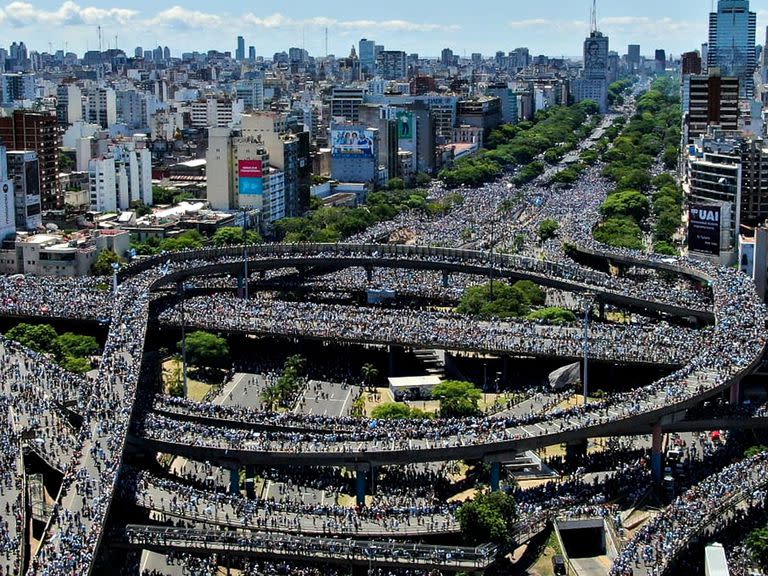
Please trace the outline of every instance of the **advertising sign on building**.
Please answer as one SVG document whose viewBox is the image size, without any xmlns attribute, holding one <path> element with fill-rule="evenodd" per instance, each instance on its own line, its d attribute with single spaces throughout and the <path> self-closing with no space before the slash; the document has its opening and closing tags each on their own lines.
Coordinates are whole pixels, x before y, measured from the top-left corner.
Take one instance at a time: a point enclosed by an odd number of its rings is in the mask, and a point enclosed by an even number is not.
<svg viewBox="0 0 768 576">
<path fill-rule="evenodd" d="M 414 136 L 414 115 L 409 112 L 402 111 L 396 115 L 398 130 L 398 140 L 412 140 Z"/>
<path fill-rule="evenodd" d="M 715 255 L 720 255 L 721 221 L 721 207 L 717 205 L 691 205 L 689 209 L 689 219 L 688 244 L 689 250 L 697 252 Z"/>
<path fill-rule="evenodd" d="M 240 160 L 238 164 L 239 192 L 242 195 L 263 195 L 263 165 L 262 160 Z"/>
<path fill-rule="evenodd" d="M 373 131 L 352 129 L 343 129 L 339 130 L 332 130 L 331 134 L 332 142 L 332 156 L 337 158 L 344 157 L 373 157 L 373 143 L 374 135 Z"/>
</svg>

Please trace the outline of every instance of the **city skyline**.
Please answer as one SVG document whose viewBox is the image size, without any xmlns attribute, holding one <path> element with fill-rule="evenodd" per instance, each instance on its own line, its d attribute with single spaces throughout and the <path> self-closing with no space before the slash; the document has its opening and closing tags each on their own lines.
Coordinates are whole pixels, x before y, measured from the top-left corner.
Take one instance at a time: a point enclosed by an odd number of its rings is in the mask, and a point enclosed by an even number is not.
<svg viewBox="0 0 768 576">
<path fill-rule="evenodd" d="M 214 50 L 235 52 L 237 36 L 244 36 L 246 46 L 255 46 L 258 55 L 269 57 L 292 46 L 303 47 L 317 57 L 325 54 L 325 29 L 328 28 L 328 53 L 345 57 L 361 38 L 370 38 L 387 47 L 430 57 L 438 57 L 442 48 L 449 47 L 462 56 L 477 52 L 491 57 L 497 50 L 508 51 L 520 46 L 529 46 L 531 53 L 578 58 L 584 37 L 588 34 L 590 2 L 565 2 L 561 0 L 544 0 L 533 5 L 516 6 L 500 16 L 484 12 L 466 12 L 459 3 L 441 4 L 441 8 L 398 0 L 388 3 L 386 13 L 367 4 L 351 5 L 331 1 L 321 8 L 304 0 L 256 10 L 245 10 L 232 1 L 219 2 L 215 11 L 199 0 L 186 1 L 184 7 L 171 3 L 153 3 L 143 0 L 125 3 L 121 0 L 110 0 L 110 6 L 44 0 L 46 1 L 0 3 L 0 29 L 10 41 L 24 41 L 30 50 L 45 51 L 65 50 L 80 53 L 98 48 L 97 26 L 102 26 L 102 45 L 104 49 L 117 46 L 130 54 L 137 45 L 149 49 L 158 45 L 170 46 L 175 56 L 185 52 Z M 698 48 L 706 40 L 710 2 L 683 0 L 673 3 L 650 0 L 640 5 L 627 2 L 598 3 L 598 26 L 611 40 L 611 49 L 623 54 L 628 44 L 641 44 L 643 55 L 652 56 L 654 48 L 662 48 L 673 55 Z M 752 1 L 751 8 L 758 16 L 757 42 L 762 43 L 768 18 L 768 0 Z"/>
</svg>

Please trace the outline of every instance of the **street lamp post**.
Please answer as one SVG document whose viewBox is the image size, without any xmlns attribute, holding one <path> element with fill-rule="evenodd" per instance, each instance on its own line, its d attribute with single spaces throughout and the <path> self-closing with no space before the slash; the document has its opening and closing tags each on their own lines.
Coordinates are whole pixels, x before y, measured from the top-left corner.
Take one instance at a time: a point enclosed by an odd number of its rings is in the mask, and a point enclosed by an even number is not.
<svg viewBox="0 0 768 576">
<path fill-rule="evenodd" d="M 588 377 L 588 367 L 589 345 L 589 318 L 592 302 L 592 298 L 590 294 L 585 297 L 584 308 L 584 314 L 583 327 L 584 327 L 583 338 L 583 401 L 586 406 L 588 399 L 589 384 Z"/>
<path fill-rule="evenodd" d="M 494 244 L 494 232 L 495 218 L 491 219 L 490 240 L 490 250 L 489 281 L 490 286 L 489 290 L 490 296 L 490 300 L 493 300 L 493 266 Z"/>
<path fill-rule="evenodd" d="M 244 299 L 248 300 L 248 273 L 247 250 L 247 219 L 248 213 L 246 207 L 243 207 L 243 258 L 244 266 L 243 289 L 243 293 Z"/>
<path fill-rule="evenodd" d="M 178 289 L 180 293 L 181 301 L 180 312 L 181 310 L 181 321 L 182 343 L 182 361 L 183 397 L 187 399 L 188 395 L 187 368 L 186 328 L 185 323 L 185 309 L 184 305 L 185 299 L 185 285 L 182 280 L 178 285 Z"/>
<path fill-rule="evenodd" d="M 120 267 L 120 263 L 114 262 L 111 264 L 113 272 L 112 277 L 113 291 L 113 295 L 117 295 L 118 285 L 118 272 Z"/>
</svg>

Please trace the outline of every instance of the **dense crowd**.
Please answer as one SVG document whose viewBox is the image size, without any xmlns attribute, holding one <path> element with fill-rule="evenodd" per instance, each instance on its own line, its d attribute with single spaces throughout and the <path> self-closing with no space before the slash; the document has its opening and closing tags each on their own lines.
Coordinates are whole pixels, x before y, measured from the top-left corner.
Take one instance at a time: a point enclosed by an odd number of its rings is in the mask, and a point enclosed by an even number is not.
<svg viewBox="0 0 768 576">
<path fill-rule="evenodd" d="M 747 508 L 764 506 L 766 501 L 766 485 L 768 481 L 768 453 L 762 453 L 752 458 L 743 460 L 725 468 L 720 472 L 703 480 L 677 499 L 665 510 L 640 529 L 615 559 L 611 572 L 611 576 L 630 576 L 634 567 L 645 566 L 649 576 L 660 576 L 666 572 L 670 565 L 687 546 L 690 541 L 705 530 L 715 521 L 719 521 L 727 507 L 732 507 L 744 502 Z"/>
<path fill-rule="evenodd" d="M 542 325 L 532 321 L 479 321 L 475 318 L 455 313 L 400 308 L 395 315 L 389 309 L 299 302 L 248 300 L 220 294 L 191 298 L 184 303 L 185 320 L 192 327 L 206 329 L 320 338 L 325 339 L 450 349 L 465 349 L 499 353 L 578 358 L 583 352 L 583 329 L 579 327 Z M 700 332 L 662 323 L 648 326 L 619 326 L 592 322 L 589 331 L 590 357 L 599 360 L 619 360 L 630 358 L 639 363 L 681 365 L 701 348 Z M 177 325 L 181 323 L 181 309 L 175 308 L 161 313 L 160 319 Z"/>
</svg>

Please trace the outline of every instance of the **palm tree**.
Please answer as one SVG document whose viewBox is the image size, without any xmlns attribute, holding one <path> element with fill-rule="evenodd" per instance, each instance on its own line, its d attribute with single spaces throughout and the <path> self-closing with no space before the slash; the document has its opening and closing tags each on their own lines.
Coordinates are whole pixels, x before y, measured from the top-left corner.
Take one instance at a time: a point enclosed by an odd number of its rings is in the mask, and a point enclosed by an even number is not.
<svg viewBox="0 0 768 576">
<path fill-rule="evenodd" d="M 376 378 L 378 377 L 379 373 L 378 369 L 372 364 L 367 363 L 362 366 L 361 371 L 364 381 L 369 391 L 373 392 L 373 387 L 372 385 Z"/>
</svg>

